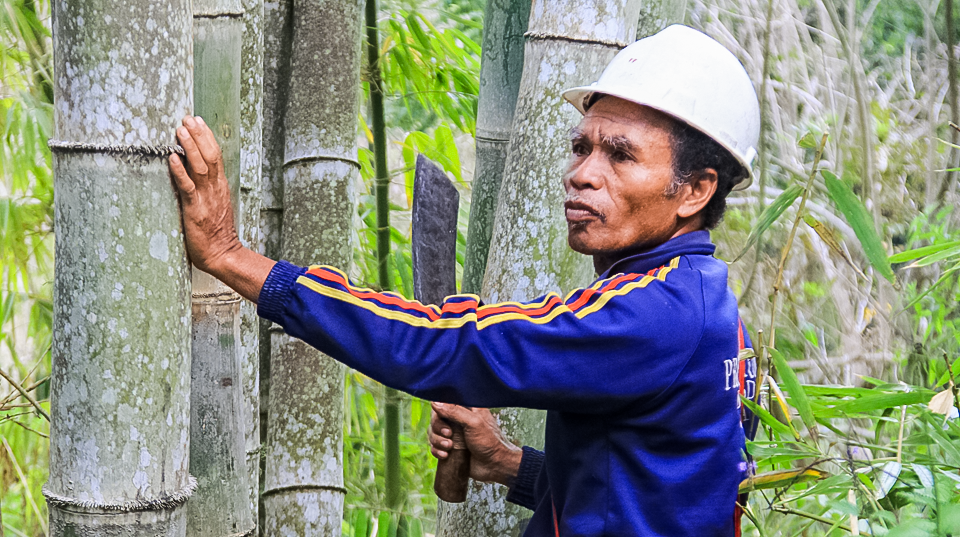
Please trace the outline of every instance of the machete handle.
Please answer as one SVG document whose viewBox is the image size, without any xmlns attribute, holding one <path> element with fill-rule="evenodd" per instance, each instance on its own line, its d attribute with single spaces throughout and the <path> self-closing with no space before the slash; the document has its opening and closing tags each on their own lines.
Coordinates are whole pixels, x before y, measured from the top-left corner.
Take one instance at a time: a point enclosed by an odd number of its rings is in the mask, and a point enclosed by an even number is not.
<svg viewBox="0 0 960 537">
<path fill-rule="evenodd" d="M 450 423 L 453 446 L 446 459 L 438 460 L 434 485 L 435 492 L 440 499 L 449 503 L 461 503 L 465 501 L 469 482 L 470 453 L 465 444 L 463 427 L 458 424 Z"/>
</svg>

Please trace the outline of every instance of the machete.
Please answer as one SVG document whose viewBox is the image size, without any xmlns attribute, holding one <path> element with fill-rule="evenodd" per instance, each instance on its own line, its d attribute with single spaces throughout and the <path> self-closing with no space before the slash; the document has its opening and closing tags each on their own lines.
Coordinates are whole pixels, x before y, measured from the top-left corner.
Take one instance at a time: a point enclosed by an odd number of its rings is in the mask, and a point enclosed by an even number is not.
<svg viewBox="0 0 960 537">
<path fill-rule="evenodd" d="M 415 172 L 412 215 L 412 254 L 414 298 L 424 304 L 441 304 L 445 297 L 456 294 L 456 255 L 457 221 L 459 206 L 459 194 L 443 171 L 423 155 L 418 155 Z M 434 489 L 440 500 L 455 503 L 465 502 L 469 475 L 470 455 L 465 446 L 462 427 L 451 423 L 453 446 L 447 459 L 438 461 Z"/>
</svg>

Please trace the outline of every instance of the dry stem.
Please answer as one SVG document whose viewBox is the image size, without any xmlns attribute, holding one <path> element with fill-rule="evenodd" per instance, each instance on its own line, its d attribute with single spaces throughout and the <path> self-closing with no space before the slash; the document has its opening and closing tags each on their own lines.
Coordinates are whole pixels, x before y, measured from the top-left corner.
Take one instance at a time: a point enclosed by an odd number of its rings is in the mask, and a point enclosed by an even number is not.
<svg viewBox="0 0 960 537">
<path fill-rule="evenodd" d="M 37 409 L 38 413 L 42 416 L 49 422 L 50 420 L 50 416 L 29 393 L 26 389 L 0 368 L 0 375 L 19 391 L 21 395 L 25 398 Z"/>
</svg>

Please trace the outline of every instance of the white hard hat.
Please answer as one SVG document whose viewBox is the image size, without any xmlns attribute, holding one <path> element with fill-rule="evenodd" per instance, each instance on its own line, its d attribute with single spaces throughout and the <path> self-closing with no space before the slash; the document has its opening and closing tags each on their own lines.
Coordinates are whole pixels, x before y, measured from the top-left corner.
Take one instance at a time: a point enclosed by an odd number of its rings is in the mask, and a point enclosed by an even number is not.
<svg viewBox="0 0 960 537">
<path fill-rule="evenodd" d="M 758 99 L 752 83 L 744 68 L 733 54 L 717 41 L 698 31 L 682 25 L 672 25 L 656 34 L 633 43 L 618 53 L 594 84 L 566 90 L 562 96 L 584 114 L 595 94 L 609 95 L 659 110 L 686 123 L 707 135 L 729 151 L 747 170 L 748 176 L 735 186 L 734 190 L 746 189 L 752 181 L 751 163 L 756 155 L 760 131 L 760 113 Z"/>
</svg>

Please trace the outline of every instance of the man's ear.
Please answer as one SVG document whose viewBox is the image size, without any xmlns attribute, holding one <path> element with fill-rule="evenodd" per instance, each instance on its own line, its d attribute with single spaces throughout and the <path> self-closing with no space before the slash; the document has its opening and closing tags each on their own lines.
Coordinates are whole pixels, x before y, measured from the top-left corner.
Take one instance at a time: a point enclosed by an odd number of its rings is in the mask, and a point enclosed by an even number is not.
<svg viewBox="0 0 960 537">
<path fill-rule="evenodd" d="M 696 173 L 694 177 L 687 183 L 681 191 L 683 198 L 677 212 L 678 217 L 683 218 L 688 218 L 694 216 L 704 208 L 713 196 L 717 189 L 718 183 L 718 173 L 712 168 L 706 168 Z"/>
</svg>

